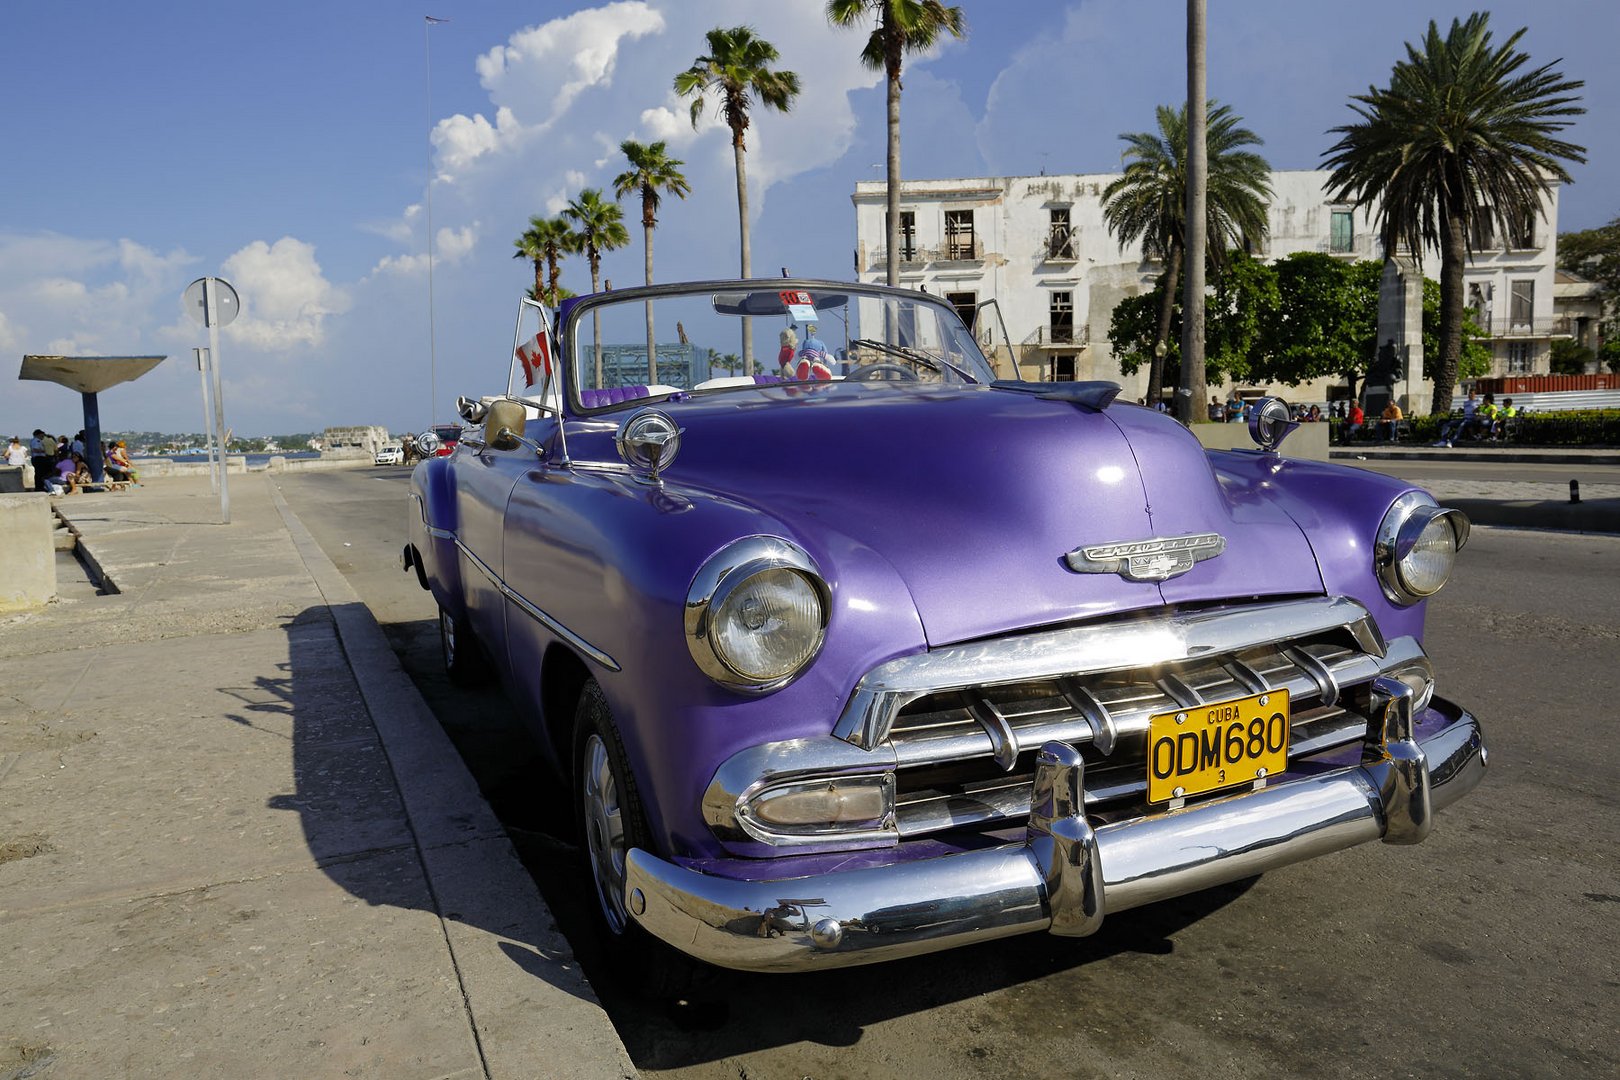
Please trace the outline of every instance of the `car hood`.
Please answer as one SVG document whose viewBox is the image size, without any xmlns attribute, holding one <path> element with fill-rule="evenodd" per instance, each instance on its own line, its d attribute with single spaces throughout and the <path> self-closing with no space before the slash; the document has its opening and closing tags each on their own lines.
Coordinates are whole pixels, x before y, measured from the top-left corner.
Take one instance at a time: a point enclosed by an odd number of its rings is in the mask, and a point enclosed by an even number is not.
<svg viewBox="0 0 1620 1080">
<path fill-rule="evenodd" d="M 891 564 L 913 598 L 931 646 L 1124 611 L 1180 603 L 1321 592 L 1323 583 L 1309 545 L 1296 524 L 1256 491 L 1224 491 L 1197 439 L 1172 419 L 1130 405 L 1097 410 L 1022 392 L 981 387 L 843 385 L 784 387 L 674 403 L 670 410 L 684 430 L 682 451 L 667 475 L 672 484 L 701 488 L 753 505 L 791 527 L 814 555 L 818 536 L 833 529 Z M 1164 583 L 1130 581 L 1114 572 L 1078 573 L 1064 555 L 1084 545 L 1216 533 L 1226 540 L 1225 552 Z M 861 582 L 839 579 L 839 567 L 822 565 L 841 603 L 860 603 Z"/>
</svg>

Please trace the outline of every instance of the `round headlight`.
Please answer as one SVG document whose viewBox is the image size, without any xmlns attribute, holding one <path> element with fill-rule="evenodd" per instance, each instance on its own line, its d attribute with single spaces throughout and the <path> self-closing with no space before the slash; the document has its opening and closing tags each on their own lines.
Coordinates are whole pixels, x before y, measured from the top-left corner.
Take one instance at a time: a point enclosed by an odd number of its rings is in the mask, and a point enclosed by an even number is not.
<svg viewBox="0 0 1620 1080">
<path fill-rule="evenodd" d="M 1397 604 L 1408 605 L 1437 593 L 1450 578 L 1457 553 L 1466 542 L 1470 529 L 1469 520 L 1460 511 L 1438 507 L 1428 494 L 1410 491 L 1395 501 L 1381 524 L 1375 549 L 1375 563 L 1386 595 Z"/>
<path fill-rule="evenodd" d="M 729 545 L 708 560 L 693 581 L 686 606 L 686 626 L 689 648 L 700 668 L 714 680 L 735 689 L 758 693 L 779 688 L 801 672 L 816 656 L 824 639 L 827 616 L 827 588 L 813 562 L 800 547 L 778 537 L 749 537 Z"/>
</svg>

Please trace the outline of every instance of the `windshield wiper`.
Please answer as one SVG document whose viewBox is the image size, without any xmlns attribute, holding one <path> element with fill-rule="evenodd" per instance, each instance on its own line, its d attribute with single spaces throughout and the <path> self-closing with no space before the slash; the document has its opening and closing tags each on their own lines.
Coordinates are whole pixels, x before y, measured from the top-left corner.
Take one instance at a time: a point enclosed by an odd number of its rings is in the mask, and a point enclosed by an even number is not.
<svg viewBox="0 0 1620 1080">
<path fill-rule="evenodd" d="M 921 363 L 943 374 L 947 369 L 969 383 L 977 383 L 976 379 L 967 371 L 941 357 L 924 353 L 908 347 L 894 345 L 869 339 L 859 338 L 851 341 L 849 346 L 871 348 L 883 353 L 903 359 Z"/>
</svg>

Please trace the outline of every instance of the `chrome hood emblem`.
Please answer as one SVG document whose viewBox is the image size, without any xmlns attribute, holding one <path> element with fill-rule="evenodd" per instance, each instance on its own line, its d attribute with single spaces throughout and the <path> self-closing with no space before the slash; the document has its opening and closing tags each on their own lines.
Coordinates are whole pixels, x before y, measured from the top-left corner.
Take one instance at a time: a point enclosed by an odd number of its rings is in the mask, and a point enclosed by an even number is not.
<svg viewBox="0 0 1620 1080">
<path fill-rule="evenodd" d="M 1167 538 L 1154 538 L 1136 541 L 1117 542 L 1081 547 L 1067 553 L 1064 557 L 1072 570 L 1085 573 L 1116 573 L 1130 581 L 1163 581 L 1187 572 L 1198 562 L 1218 556 L 1224 551 L 1227 542 L 1221 534 L 1204 533 Z"/>
</svg>

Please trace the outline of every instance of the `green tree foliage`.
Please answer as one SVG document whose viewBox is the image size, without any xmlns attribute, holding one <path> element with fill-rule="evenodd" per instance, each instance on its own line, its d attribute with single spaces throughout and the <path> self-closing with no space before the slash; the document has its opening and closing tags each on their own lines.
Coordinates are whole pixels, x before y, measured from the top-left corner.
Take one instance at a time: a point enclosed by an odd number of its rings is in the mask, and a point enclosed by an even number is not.
<svg viewBox="0 0 1620 1080">
<path fill-rule="evenodd" d="M 1604 309 L 1603 329 L 1605 338 L 1620 339 L 1620 216 L 1603 226 L 1593 229 L 1560 234 L 1558 238 L 1558 263 L 1560 267 L 1600 286 L 1602 290 Z"/>
<path fill-rule="evenodd" d="M 1611 372 L 1620 373 L 1620 336 L 1605 342 L 1598 351 L 1598 357 L 1601 363 Z"/>
<path fill-rule="evenodd" d="M 1281 299 L 1278 275 L 1274 266 L 1234 251 L 1222 264 L 1215 278 L 1205 311 L 1205 347 L 1206 379 L 1210 381 L 1246 381 L 1251 378 L 1251 361 L 1267 353 L 1267 336 L 1278 321 Z"/>
<path fill-rule="evenodd" d="M 1557 338 L 1551 342 L 1550 373 L 1556 375 L 1579 375 L 1585 373 L 1586 365 L 1594 359 L 1596 355 L 1592 350 L 1567 338 Z"/>
<path fill-rule="evenodd" d="M 1576 104 L 1582 81 L 1564 80 L 1551 64 L 1524 71 L 1530 57 L 1516 48 L 1526 29 L 1518 30 L 1499 46 L 1493 44 L 1486 13 L 1454 21 L 1444 36 L 1432 20 L 1420 45 L 1407 44 L 1407 57 L 1393 65 L 1389 86 L 1353 96 L 1351 107 L 1361 120 L 1331 130 L 1341 138 L 1324 155 L 1332 171 L 1328 184 L 1330 198 L 1379 207 L 1381 237 L 1386 251 L 1407 250 L 1420 259 L 1426 245 L 1440 249 L 1442 295 L 1440 332 L 1433 366 L 1435 410 L 1448 411 L 1461 367 L 1465 318 L 1463 272 L 1477 228 L 1494 225 L 1497 235 L 1514 236 L 1541 214 L 1541 200 L 1553 181 L 1571 182 L 1562 161 L 1584 162 L 1585 148 L 1556 137 L 1586 110 Z"/>
<path fill-rule="evenodd" d="M 1347 262 L 1324 253 L 1301 252 L 1275 262 L 1279 295 L 1277 316 L 1251 369 L 1255 379 L 1296 385 L 1310 379 L 1337 376 L 1354 382 L 1362 377 L 1376 352 L 1377 308 L 1382 266 L 1374 260 Z"/>
<path fill-rule="evenodd" d="M 1297 253 L 1269 265 L 1232 251 L 1213 276 L 1206 314 L 1207 361 L 1211 383 L 1231 380 L 1292 386 L 1323 377 L 1342 377 L 1353 385 L 1363 377 L 1376 353 L 1381 264 L 1371 260 L 1348 262 L 1317 253 Z M 1113 311 L 1108 338 L 1124 373 L 1133 374 L 1152 361 L 1163 282 L 1152 290 L 1120 302 Z M 1490 356 L 1483 330 L 1465 318 L 1460 368 L 1462 378 L 1478 378 L 1489 372 Z M 1438 282 L 1425 278 L 1422 320 L 1426 379 L 1438 346 L 1441 296 Z M 1167 373 L 1179 365 L 1179 334 L 1173 332 L 1164 357 Z M 1180 298 L 1172 297 L 1171 330 L 1180 331 Z"/>
<path fill-rule="evenodd" d="M 939 0 L 827 0 L 826 17 L 832 25 L 846 28 L 861 25 L 870 14 L 876 24 L 862 51 L 861 60 L 868 69 L 885 72 L 887 87 L 887 175 L 886 280 L 890 286 L 899 284 L 900 136 L 901 74 L 904 54 L 929 51 L 944 32 L 959 38 L 965 37 L 966 23 L 960 7 L 946 5 Z"/>
</svg>

